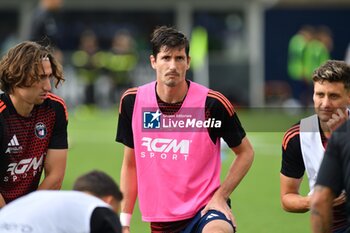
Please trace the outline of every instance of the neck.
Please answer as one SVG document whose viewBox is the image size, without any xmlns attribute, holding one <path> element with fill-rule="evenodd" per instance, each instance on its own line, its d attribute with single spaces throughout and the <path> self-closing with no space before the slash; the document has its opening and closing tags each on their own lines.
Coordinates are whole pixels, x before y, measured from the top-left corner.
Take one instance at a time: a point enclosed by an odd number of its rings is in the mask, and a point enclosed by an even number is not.
<svg viewBox="0 0 350 233">
<path fill-rule="evenodd" d="M 179 85 L 172 87 L 164 85 L 157 83 L 156 90 L 157 93 L 159 97 L 163 102 L 168 103 L 178 103 L 183 101 L 187 93 L 188 89 L 188 85 L 186 81 L 185 81 Z"/>
<path fill-rule="evenodd" d="M 34 106 L 26 103 L 22 101 L 18 101 L 16 97 L 12 95 L 10 95 L 10 98 L 15 109 L 18 114 L 24 117 L 26 117 L 30 116 L 30 114 Z"/>
<path fill-rule="evenodd" d="M 326 123 L 327 122 L 324 122 L 320 121 L 320 126 L 326 138 L 329 139 L 331 135 L 331 132 L 329 128 Z"/>
</svg>

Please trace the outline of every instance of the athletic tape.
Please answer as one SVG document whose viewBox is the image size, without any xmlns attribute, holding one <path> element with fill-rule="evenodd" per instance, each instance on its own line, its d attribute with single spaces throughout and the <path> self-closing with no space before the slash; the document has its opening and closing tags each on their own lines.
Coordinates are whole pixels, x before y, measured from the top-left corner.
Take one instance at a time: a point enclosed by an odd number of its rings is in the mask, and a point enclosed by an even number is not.
<svg viewBox="0 0 350 233">
<path fill-rule="evenodd" d="M 130 226 L 130 223 L 132 215 L 127 213 L 120 213 L 120 222 L 122 226 Z"/>
</svg>

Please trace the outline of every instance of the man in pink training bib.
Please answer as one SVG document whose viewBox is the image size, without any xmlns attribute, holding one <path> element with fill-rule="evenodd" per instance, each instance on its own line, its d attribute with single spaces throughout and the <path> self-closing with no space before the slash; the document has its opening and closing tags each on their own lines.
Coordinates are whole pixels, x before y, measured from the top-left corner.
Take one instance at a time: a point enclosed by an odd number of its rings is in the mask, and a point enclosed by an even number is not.
<svg viewBox="0 0 350 233">
<path fill-rule="evenodd" d="M 220 93 L 209 89 L 186 79 L 186 72 L 190 68 L 189 41 L 182 33 L 170 27 L 162 26 L 154 30 L 151 41 L 153 49 L 150 59 L 152 67 L 156 72 L 156 81 L 126 91 L 121 99 L 116 140 L 124 144 L 124 159 L 121 170 L 121 189 L 125 197 L 122 206 L 121 221 L 124 233 L 130 232 L 130 220 L 134 207 L 137 196 L 138 197 L 143 221 L 150 222 L 152 233 L 223 232 L 231 233 L 235 231 L 235 222 L 231 210 L 229 200 L 230 195 L 247 173 L 253 161 L 253 149 L 239 120 L 230 101 Z M 237 157 L 234 161 L 224 181 L 220 183 L 221 164 L 220 153 L 220 138 L 224 139 Z"/>
</svg>

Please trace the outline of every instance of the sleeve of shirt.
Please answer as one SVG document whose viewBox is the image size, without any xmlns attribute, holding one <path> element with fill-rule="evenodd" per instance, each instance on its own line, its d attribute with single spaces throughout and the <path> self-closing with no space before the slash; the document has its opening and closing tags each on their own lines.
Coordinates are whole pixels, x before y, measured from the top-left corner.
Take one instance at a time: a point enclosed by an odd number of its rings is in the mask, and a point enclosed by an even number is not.
<svg viewBox="0 0 350 233">
<path fill-rule="evenodd" d="M 67 149 L 68 147 L 68 136 L 67 132 L 68 120 L 68 116 L 65 104 L 62 99 L 62 102 L 54 102 L 54 106 L 56 114 L 55 123 L 52 137 L 50 141 L 49 148 L 52 149 Z"/>
<path fill-rule="evenodd" d="M 214 143 L 216 142 L 217 138 L 223 138 L 224 140 L 230 148 L 235 147 L 239 145 L 246 134 L 237 115 L 233 108 L 232 104 L 225 97 L 220 94 L 219 97 L 208 94 L 210 95 L 207 99 L 206 106 L 208 112 L 207 117 L 211 118 L 215 118 L 216 120 L 220 120 L 222 124 L 220 128 L 210 128 L 209 133 L 211 138 Z"/>
<path fill-rule="evenodd" d="M 299 128 L 295 125 L 285 133 L 283 140 L 282 151 L 281 173 L 286 176 L 289 177 L 298 179 L 302 177 L 303 176 L 305 171 L 305 167 L 302 155 L 301 149 L 299 132 Z"/>
<path fill-rule="evenodd" d="M 132 129 L 132 120 L 133 110 L 135 102 L 136 94 L 127 94 L 122 98 L 119 113 L 118 123 L 116 137 L 116 141 L 121 143 L 131 148 L 134 148 L 133 134 Z"/>
<path fill-rule="evenodd" d="M 120 223 L 119 218 L 110 208 L 104 207 L 97 207 L 93 212 L 91 216 L 90 223 L 91 233 L 120 233 L 122 232 L 122 228 Z"/>
<path fill-rule="evenodd" d="M 332 136 L 327 145 L 327 148 L 322 162 L 319 170 L 317 179 L 316 184 L 328 187 L 333 190 L 337 197 L 343 189 L 343 178 L 341 156 L 342 151 L 342 147 L 339 143 L 337 132 L 335 132 Z"/>
</svg>

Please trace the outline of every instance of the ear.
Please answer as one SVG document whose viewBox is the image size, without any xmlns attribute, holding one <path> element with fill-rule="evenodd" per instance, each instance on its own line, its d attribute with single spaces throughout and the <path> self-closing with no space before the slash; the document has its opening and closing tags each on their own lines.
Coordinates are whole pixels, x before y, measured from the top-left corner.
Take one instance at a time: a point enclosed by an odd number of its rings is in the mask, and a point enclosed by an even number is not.
<svg viewBox="0 0 350 233">
<path fill-rule="evenodd" d="M 108 204 L 111 205 L 113 201 L 113 196 L 109 195 L 107 196 L 101 197 L 102 200 Z"/>
<path fill-rule="evenodd" d="M 156 57 L 153 56 L 155 55 L 150 55 L 150 59 L 151 65 L 153 69 L 156 69 Z"/>
<path fill-rule="evenodd" d="M 187 58 L 187 70 L 191 68 L 190 67 L 191 58 L 189 55 Z"/>
<path fill-rule="evenodd" d="M 101 197 L 101 201 L 102 200 L 106 203 L 110 205 L 115 213 L 119 213 L 121 208 L 121 204 L 119 200 L 118 202 L 112 195 L 108 195 L 108 196 Z"/>
<path fill-rule="evenodd" d="M 347 90 L 347 95 L 348 101 L 347 102 L 349 108 L 350 105 L 350 90 Z"/>
</svg>

